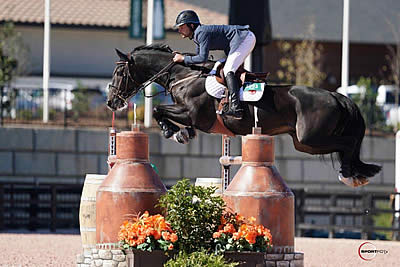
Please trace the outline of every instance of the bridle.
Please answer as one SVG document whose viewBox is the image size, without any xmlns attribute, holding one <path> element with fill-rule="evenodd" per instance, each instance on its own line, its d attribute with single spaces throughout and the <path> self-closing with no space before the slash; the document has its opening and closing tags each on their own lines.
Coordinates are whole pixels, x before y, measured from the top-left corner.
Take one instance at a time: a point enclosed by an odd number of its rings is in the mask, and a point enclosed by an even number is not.
<svg viewBox="0 0 400 267">
<path fill-rule="evenodd" d="M 162 76 L 168 74 L 168 71 L 175 63 L 172 61 L 166 66 L 162 69 L 156 74 L 154 75 L 149 79 L 142 83 L 137 82 L 133 77 L 131 74 L 129 66 L 130 62 L 128 61 L 119 61 L 115 63 L 118 65 L 124 65 L 123 77 L 118 84 L 118 86 L 115 86 L 109 83 L 109 87 L 116 89 L 116 91 L 113 95 L 123 101 L 125 105 L 127 105 L 130 98 L 131 97 L 137 93 L 138 91 L 143 90 L 144 97 L 153 97 L 164 92 L 160 92 L 154 95 L 146 95 L 143 89 Z M 129 79 L 138 86 L 138 88 L 134 90 L 130 93 L 124 96 L 121 92 L 121 87 L 123 80 L 123 79 L 126 75 L 129 78 L 125 80 L 125 88 L 127 88 Z"/>
<path fill-rule="evenodd" d="M 117 67 L 119 65 L 124 65 L 123 76 L 119 82 L 117 87 L 111 84 L 108 85 L 110 90 L 110 88 L 116 89 L 115 90 L 112 95 L 118 98 L 123 101 L 126 106 L 128 97 L 121 94 L 121 87 L 123 79 L 126 76 L 137 85 L 140 86 L 140 82 L 139 84 L 132 76 L 130 72 L 129 66 L 129 62 L 127 61 L 120 61 L 116 62 Z M 129 79 L 125 79 L 125 88 L 127 88 Z"/>
</svg>

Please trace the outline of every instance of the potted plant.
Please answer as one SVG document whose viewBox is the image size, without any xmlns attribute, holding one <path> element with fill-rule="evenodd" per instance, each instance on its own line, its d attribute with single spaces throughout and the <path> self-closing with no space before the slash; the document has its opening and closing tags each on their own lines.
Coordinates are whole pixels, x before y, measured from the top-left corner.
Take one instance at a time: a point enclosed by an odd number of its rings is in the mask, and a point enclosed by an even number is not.
<svg viewBox="0 0 400 267">
<path fill-rule="evenodd" d="M 176 256 L 167 266 L 180 266 L 174 263 L 191 262 L 196 258 L 203 263 L 203 253 L 208 255 L 219 254 L 219 257 L 213 258 L 216 263 L 209 266 L 235 266 L 219 259 L 225 257 L 229 262 L 239 261 L 243 267 L 248 263 L 263 263 L 265 250 L 271 246 L 272 238 L 269 230 L 262 226 L 254 223 L 254 218 L 247 219 L 237 214 L 225 212 L 225 203 L 220 196 L 215 195 L 216 187 L 207 187 L 193 186 L 186 178 L 176 184 L 165 194 L 161 196 L 157 205 L 164 210 L 165 218 L 159 214 L 150 216 L 147 212 L 131 221 L 123 224 L 119 233 L 122 247 L 127 253 L 130 266 L 162 266 L 171 256 Z"/>
<path fill-rule="evenodd" d="M 188 179 L 183 179 L 176 184 L 165 194 L 160 197 L 158 207 L 164 209 L 166 215 L 166 219 L 170 224 L 173 230 L 175 231 L 179 238 L 176 244 L 176 249 L 189 253 L 203 249 L 210 250 L 214 247 L 212 237 L 220 222 L 225 206 L 223 199 L 219 196 L 215 196 L 216 187 L 204 187 L 191 185 Z"/>
<path fill-rule="evenodd" d="M 134 217 L 131 221 L 126 221 L 121 225 L 118 237 L 120 241 L 120 245 L 127 255 L 128 261 L 130 262 L 130 266 L 162 266 L 168 259 L 168 251 L 172 251 L 174 249 L 174 245 L 177 241 L 178 237 L 169 224 L 165 220 L 163 216 L 159 214 L 150 216 L 147 210 L 143 215 Z"/>
<path fill-rule="evenodd" d="M 221 218 L 221 223 L 218 227 L 218 231 L 214 232 L 213 235 L 214 242 L 216 246 L 216 250 L 220 252 L 233 251 L 242 252 L 240 251 L 266 252 L 268 248 L 272 246 L 272 237 L 269 229 L 266 228 L 262 225 L 255 224 L 255 218 L 251 217 L 247 219 L 237 213 L 225 212 Z"/>
<path fill-rule="evenodd" d="M 224 213 L 221 219 L 221 223 L 218 227 L 218 230 L 213 235 L 216 253 L 223 253 L 226 259 L 233 261 L 240 262 L 242 266 L 256 266 L 259 264 L 264 264 L 264 254 L 272 245 L 272 236 L 269 229 L 266 228 L 262 225 L 255 224 L 255 218 L 251 217 L 247 219 L 240 215 L 229 211 Z"/>
</svg>

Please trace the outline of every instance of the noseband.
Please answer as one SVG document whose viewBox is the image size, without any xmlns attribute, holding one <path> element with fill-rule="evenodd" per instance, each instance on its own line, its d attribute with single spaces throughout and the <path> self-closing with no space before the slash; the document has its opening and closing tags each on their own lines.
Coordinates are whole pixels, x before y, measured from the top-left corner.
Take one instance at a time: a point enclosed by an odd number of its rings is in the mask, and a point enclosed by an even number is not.
<svg viewBox="0 0 400 267">
<path fill-rule="evenodd" d="M 117 87 L 109 83 L 109 87 L 116 89 L 116 93 L 112 94 L 116 97 L 123 101 L 126 106 L 128 104 L 128 100 L 139 91 L 143 89 L 160 77 L 166 74 L 168 74 L 168 70 L 174 65 L 174 62 L 172 61 L 166 66 L 156 74 L 149 79 L 142 83 L 137 82 L 133 77 L 130 72 L 129 63 L 128 61 L 119 61 L 115 63 L 118 65 L 124 65 L 124 72 L 123 77 L 127 76 L 130 80 L 134 82 L 138 87 L 138 88 L 129 94 L 125 96 L 121 93 L 121 87 L 123 79 L 121 79 Z M 128 86 L 128 79 L 125 79 L 125 88 L 129 87 Z M 143 95 L 146 97 L 152 97 L 156 95 L 149 96 Z"/>
</svg>

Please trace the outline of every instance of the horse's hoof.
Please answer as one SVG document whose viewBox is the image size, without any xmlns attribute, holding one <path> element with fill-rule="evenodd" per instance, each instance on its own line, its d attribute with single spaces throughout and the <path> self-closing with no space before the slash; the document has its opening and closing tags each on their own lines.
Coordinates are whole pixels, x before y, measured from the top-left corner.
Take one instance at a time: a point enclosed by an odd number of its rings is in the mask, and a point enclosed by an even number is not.
<svg viewBox="0 0 400 267">
<path fill-rule="evenodd" d="M 163 136 L 167 139 L 171 138 L 174 134 L 174 132 L 170 130 L 163 130 L 162 132 Z"/>
<path fill-rule="evenodd" d="M 186 127 L 185 129 L 186 129 L 188 133 L 189 139 L 194 139 L 196 136 L 196 132 L 194 128 L 190 127 Z"/>
<path fill-rule="evenodd" d="M 173 139 L 177 142 L 181 144 L 188 144 L 189 140 L 189 135 L 186 129 L 182 129 L 184 130 L 181 130 L 173 135 Z"/>
<path fill-rule="evenodd" d="M 343 183 L 348 186 L 353 187 L 353 188 L 363 186 L 369 183 L 369 182 L 368 178 L 362 177 L 344 177 L 343 175 L 339 174 L 338 179 Z"/>
</svg>

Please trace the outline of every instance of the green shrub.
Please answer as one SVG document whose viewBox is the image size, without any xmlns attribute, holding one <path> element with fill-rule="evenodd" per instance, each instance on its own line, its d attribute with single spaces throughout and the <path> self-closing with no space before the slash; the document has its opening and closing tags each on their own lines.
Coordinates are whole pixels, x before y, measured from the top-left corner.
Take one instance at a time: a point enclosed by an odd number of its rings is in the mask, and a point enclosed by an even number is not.
<svg viewBox="0 0 400 267">
<path fill-rule="evenodd" d="M 379 227 L 383 227 L 392 228 L 393 214 L 388 212 L 382 212 L 374 215 L 373 216 L 374 226 Z M 391 209 L 391 202 L 389 201 L 379 201 L 375 204 L 377 209 L 390 211 Z M 393 232 L 391 231 L 379 231 L 376 233 L 379 233 L 385 235 L 386 239 L 391 240 Z"/>
<path fill-rule="evenodd" d="M 188 254 L 182 251 L 172 259 L 165 263 L 163 267 L 233 267 L 238 265 L 238 263 L 230 263 L 226 262 L 222 255 L 207 254 L 204 250 Z"/>
<path fill-rule="evenodd" d="M 354 102 L 357 104 L 364 119 L 366 124 L 366 128 L 371 129 L 375 128 L 378 129 L 382 129 L 385 125 L 385 119 L 382 111 L 380 107 L 376 105 L 377 92 L 374 91 L 372 87 L 372 79 L 370 78 L 361 77 L 357 83 L 358 87 L 364 86 L 366 89 L 365 95 L 358 95 L 353 98 Z"/>
<path fill-rule="evenodd" d="M 18 112 L 18 118 L 24 120 L 30 120 L 33 118 L 33 114 L 32 111 L 28 110 L 21 110 L 19 111 Z"/>
<path fill-rule="evenodd" d="M 74 93 L 74 97 L 72 101 L 73 119 L 77 121 L 79 118 L 81 116 L 89 111 L 88 90 L 88 88 L 81 85 L 83 84 L 79 83 L 78 82 L 78 87 L 76 91 Z"/>
<path fill-rule="evenodd" d="M 179 237 L 175 245 L 176 249 L 185 251 L 186 253 L 190 253 L 194 251 L 198 251 L 202 249 L 211 250 L 213 243 L 213 233 L 217 230 L 225 205 L 223 199 L 219 196 L 212 196 L 218 188 L 214 187 L 203 187 L 191 185 L 188 179 L 183 179 L 175 185 L 164 195 L 160 198 L 158 206 L 164 209 L 166 213 L 166 219 Z"/>
</svg>

